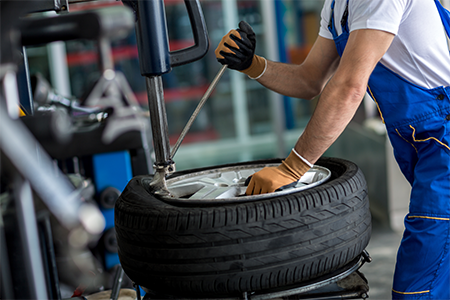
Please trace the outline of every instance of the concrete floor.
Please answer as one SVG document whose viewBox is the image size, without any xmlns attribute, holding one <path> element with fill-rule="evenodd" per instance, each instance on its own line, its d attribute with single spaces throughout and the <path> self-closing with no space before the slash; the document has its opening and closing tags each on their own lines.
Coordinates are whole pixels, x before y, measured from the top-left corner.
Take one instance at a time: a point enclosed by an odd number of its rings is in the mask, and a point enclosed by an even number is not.
<svg viewBox="0 0 450 300">
<path fill-rule="evenodd" d="M 372 262 L 364 265 L 361 269 L 361 271 L 366 277 L 369 283 L 369 300 L 384 300 L 391 299 L 392 282 L 397 252 L 401 239 L 401 234 L 393 231 L 385 226 L 374 221 L 373 225 L 372 236 L 368 246 L 367 250 L 372 258 Z"/>
</svg>

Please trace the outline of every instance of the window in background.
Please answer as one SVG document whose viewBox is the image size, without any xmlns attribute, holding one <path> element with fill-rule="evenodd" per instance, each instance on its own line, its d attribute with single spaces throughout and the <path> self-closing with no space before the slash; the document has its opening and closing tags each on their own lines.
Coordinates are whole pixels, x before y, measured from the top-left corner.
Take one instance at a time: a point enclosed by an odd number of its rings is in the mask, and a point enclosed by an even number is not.
<svg viewBox="0 0 450 300">
<path fill-rule="evenodd" d="M 318 35 L 320 23 L 320 15 L 324 0 L 282 0 L 280 1 L 275 1 L 275 9 L 277 17 L 277 25 L 278 39 L 280 51 L 280 61 L 297 64 L 301 64 L 305 59 L 312 47 Z M 283 97 L 283 101 L 286 115 L 286 128 L 290 130 L 292 129 L 305 127 L 315 107 L 315 101 L 309 101 L 287 97 Z"/>
</svg>

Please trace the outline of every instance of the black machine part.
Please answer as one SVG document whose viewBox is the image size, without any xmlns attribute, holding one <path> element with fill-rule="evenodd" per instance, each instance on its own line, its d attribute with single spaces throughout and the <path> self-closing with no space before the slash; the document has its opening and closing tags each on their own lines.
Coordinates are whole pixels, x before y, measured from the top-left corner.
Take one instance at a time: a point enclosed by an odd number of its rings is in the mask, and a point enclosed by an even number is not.
<svg viewBox="0 0 450 300">
<path fill-rule="evenodd" d="M 122 1 L 135 10 L 136 18 L 136 30 L 138 46 L 140 68 L 142 76 L 159 76 L 164 74 L 170 72 L 172 67 L 183 65 L 200 59 L 206 54 L 209 48 L 209 40 L 206 25 L 201 8 L 199 0 L 184 0 L 189 17 L 195 44 L 187 48 L 170 52 L 169 47 L 167 31 L 167 25 L 163 0 L 144 0 L 140 1 Z"/>
<path fill-rule="evenodd" d="M 40 143 L 61 144 L 66 144 L 72 138 L 72 125 L 70 121 L 69 116 L 65 110 L 61 109 L 52 109 L 54 110 L 42 111 L 38 111 L 32 116 L 25 116 L 20 119 Z"/>
<path fill-rule="evenodd" d="M 117 6 L 113 6 L 106 9 L 100 9 L 89 11 L 77 12 L 59 16 L 24 20 L 20 27 L 21 33 L 21 42 L 23 46 L 37 45 L 49 43 L 55 41 L 65 41 L 79 39 L 84 39 L 95 40 L 99 38 L 116 39 L 125 36 L 133 26 L 133 18 L 132 13 L 128 8 Z"/>
</svg>

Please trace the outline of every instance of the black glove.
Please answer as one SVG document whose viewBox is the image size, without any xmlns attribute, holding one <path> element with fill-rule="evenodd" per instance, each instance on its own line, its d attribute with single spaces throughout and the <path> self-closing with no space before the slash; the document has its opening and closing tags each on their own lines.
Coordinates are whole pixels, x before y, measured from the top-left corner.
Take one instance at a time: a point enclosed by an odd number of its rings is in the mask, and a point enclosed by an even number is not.
<svg viewBox="0 0 450 300">
<path fill-rule="evenodd" d="M 255 34 L 251 26 L 246 21 L 240 21 L 238 30 L 232 30 L 224 36 L 215 51 L 217 59 L 221 64 L 226 64 L 229 68 L 240 71 L 246 70 L 252 65 L 256 44 L 256 39 Z"/>
</svg>

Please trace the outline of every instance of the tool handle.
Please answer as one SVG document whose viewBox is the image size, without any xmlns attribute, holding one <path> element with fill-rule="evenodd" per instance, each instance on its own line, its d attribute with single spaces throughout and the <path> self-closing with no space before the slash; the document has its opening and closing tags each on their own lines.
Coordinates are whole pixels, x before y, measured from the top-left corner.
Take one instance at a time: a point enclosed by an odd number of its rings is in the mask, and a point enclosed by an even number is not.
<svg viewBox="0 0 450 300">
<path fill-rule="evenodd" d="M 209 48 L 209 42 L 207 30 L 206 25 L 199 1 L 200 0 L 184 0 L 187 9 L 191 26 L 194 39 L 195 45 L 187 48 L 170 52 L 170 62 L 173 67 L 189 63 L 197 60 L 202 58 L 207 52 Z"/>
<path fill-rule="evenodd" d="M 192 62 L 201 58 L 206 54 L 209 48 L 209 42 L 206 25 L 199 1 L 200 0 L 184 0 L 187 9 L 193 34 L 195 44 L 190 47 L 176 51 L 170 52 L 169 47 L 165 9 L 163 0 L 142 0 L 137 2 L 136 7 L 137 20 L 136 23 L 136 33 L 139 56 L 140 69 L 142 76 L 160 76 L 171 71 L 172 67 L 178 66 Z"/>
</svg>

